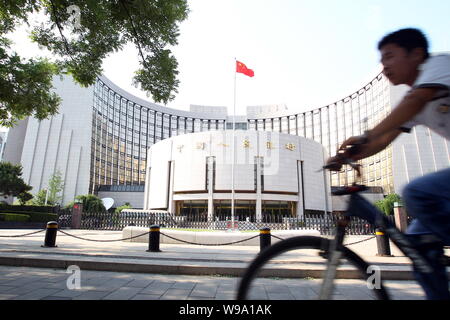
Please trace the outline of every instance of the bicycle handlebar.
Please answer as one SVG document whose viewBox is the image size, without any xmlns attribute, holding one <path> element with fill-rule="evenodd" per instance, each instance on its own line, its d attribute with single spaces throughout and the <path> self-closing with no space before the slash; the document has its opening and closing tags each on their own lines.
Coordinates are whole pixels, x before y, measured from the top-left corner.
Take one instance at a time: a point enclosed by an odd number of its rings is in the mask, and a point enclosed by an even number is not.
<svg viewBox="0 0 450 320">
<path fill-rule="evenodd" d="M 340 171 L 342 167 L 342 165 L 348 165 L 358 172 L 357 173 L 358 177 L 361 177 L 361 165 L 354 162 L 350 157 L 351 156 L 359 153 L 360 152 L 360 148 L 362 144 L 355 144 L 344 150 L 338 150 L 338 152 L 335 157 L 338 161 L 331 162 L 328 164 L 322 167 L 322 169 L 326 169 L 332 171 Z"/>
</svg>

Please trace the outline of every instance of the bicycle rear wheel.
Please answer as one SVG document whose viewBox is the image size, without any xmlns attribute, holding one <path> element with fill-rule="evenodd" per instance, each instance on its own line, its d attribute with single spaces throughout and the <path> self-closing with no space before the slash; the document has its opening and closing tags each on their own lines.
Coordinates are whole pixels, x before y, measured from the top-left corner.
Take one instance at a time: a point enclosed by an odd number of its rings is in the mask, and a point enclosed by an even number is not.
<svg viewBox="0 0 450 320">
<path fill-rule="evenodd" d="M 262 280 L 257 277 L 270 277 L 270 272 L 264 272 L 264 266 L 269 265 L 274 266 L 277 262 L 280 263 L 280 256 L 290 253 L 290 260 L 294 256 L 291 254 L 293 250 L 313 250 L 308 252 L 308 257 L 311 257 L 311 252 L 318 255 L 319 259 L 311 263 L 319 264 L 323 267 L 326 263 L 331 241 L 325 238 L 312 236 L 298 236 L 278 242 L 262 251 L 250 264 L 247 268 L 239 284 L 237 295 L 237 300 L 244 300 L 253 298 L 261 300 L 261 296 L 252 295 L 252 287 L 259 286 L 264 286 L 269 280 Z M 334 280 L 335 285 L 332 299 L 336 298 L 339 299 L 351 297 L 358 300 L 363 299 L 374 299 L 387 300 L 389 297 L 381 281 L 371 288 L 368 284 L 371 280 L 372 274 L 368 273 L 370 265 L 348 248 L 344 247 L 341 258 L 342 264 L 347 265 L 349 264 L 353 266 L 353 274 L 351 278 L 358 278 L 361 280 L 355 280 L 356 284 L 349 287 L 348 281 L 340 287 L 339 282 L 343 280 Z M 297 299 L 318 299 L 322 279 L 313 279 L 309 275 L 307 279 L 299 273 L 291 284 L 289 290 L 297 294 Z M 314 274 L 314 278 L 319 278 L 323 274 L 324 270 L 318 270 Z M 338 278 L 340 275 L 338 268 Z M 303 286 L 306 288 L 299 288 Z"/>
</svg>

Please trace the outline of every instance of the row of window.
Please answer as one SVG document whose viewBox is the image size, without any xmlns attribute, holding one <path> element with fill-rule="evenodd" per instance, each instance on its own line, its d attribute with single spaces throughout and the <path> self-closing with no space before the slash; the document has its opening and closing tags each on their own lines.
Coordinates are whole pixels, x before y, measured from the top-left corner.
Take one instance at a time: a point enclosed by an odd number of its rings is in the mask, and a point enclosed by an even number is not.
<svg viewBox="0 0 450 320">
<path fill-rule="evenodd" d="M 97 167 L 97 159 L 101 159 L 100 163 L 102 167 L 94 170 L 97 176 L 103 171 L 108 171 L 108 166 L 115 166 L 116 162 L 105 161 L 107 154 L 118 153 L 118 158 L 131 157 L 140 160 L 140 164 L 145 168 L 147 149 L 153 144 L 169 137 L 194 132 L 214 130 L 232 129 L 232 124 L 222 119 L 198 119 L 163 113 L 149 108 L 137 105 L 116 93 L 98 80 L 95 87 L 94 108 L 94 117 L 92 129 L 94 152 L 92 167 Z M 236 123 L 236 129 L 242 129 L 272 131 L 297 135 L 312 139 L 322 144 L 331 156 L 343 141 L 350 136 L 360 134 L 365 130 L 376 125 L 390 110 L 390 104 L 389 89 L 387 80 L 381 74 L 361 90 L 342 100 L 322 108 L 295 115 L 271 118 L 257 119 L 249 119 L 247 123 Z M 384 154 L 375 156 L 361 162 L 366 167 L 377 162 L 381 162 L 380 169 L 376 170 L 369 169 L 363 178 L 369 181 L 384 181 L 382 187 L 389 189 L 392 184 L 392 173 L 385 168 L 391 168 L 391 154 L 389 150 Z M 332 185 L 341 185 L 355 179 L 354 174 L 350 171 L 343 171 L 331 176 Z M 134 182 L 134 177 L 124 175 L 126 185 Z M 98 184 L 92 180 L 92 185 Z M 113 181 L 120 180 L 113 177 Z"/>
</svg>

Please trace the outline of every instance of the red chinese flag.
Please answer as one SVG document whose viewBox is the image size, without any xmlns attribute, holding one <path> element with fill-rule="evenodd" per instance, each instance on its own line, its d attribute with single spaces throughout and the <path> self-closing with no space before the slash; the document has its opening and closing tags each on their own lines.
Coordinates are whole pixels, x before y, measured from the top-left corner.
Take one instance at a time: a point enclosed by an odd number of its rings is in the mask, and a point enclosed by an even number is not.
<svg viewBox="0 0 450 320">
<path fill-rule="evenodd" d="M 242 73 L 250 77 L 253 77 L 254 75 L 254 71 L 250 69 L 247 68 L 246 65 L 241 62 L 237 61 L 236 62 L 236 72 L 238 73 Z"/>
</svg>

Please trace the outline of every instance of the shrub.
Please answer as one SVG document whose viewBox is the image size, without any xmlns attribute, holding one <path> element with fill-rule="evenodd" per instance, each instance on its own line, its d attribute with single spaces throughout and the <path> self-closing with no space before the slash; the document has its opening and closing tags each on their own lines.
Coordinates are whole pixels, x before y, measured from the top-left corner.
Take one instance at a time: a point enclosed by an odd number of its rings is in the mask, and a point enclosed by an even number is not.
<svg viewBox="0 0 450 320">
<path fill-rule="evenodd" d="M 58 216 L 57 214 L 45 213 L 32 213 L 30 216 L 30 222 L 43 222 L 56 221 L 58 220 Z"/>
<path fill-rule="evenodd" d="M 91 194 L 86 194 L 88 195 L 80 195 L 74 198 L 77 200 L 81 202 L 83 206 L 83 213 L 106 213 L 107 211 L 103 204 L 102 200 L 95 195 Z M 65 208 L 73 208 L 73 207 L 75 203 L 74 201 L 68 204 Z"/>
<path fill-rule="evenodd" d="M 43 206 L 23 205 L 18 205 L 0 204 L 0 212 L 14 212 L 18 211 L 35 212 L 49 213 L 53 213 L 55 209 L 55 207 L 51 206 Z"/>
<path fill-rule="evenodd" d="M 25 215 L 29 217 L 28 223 L 29 222 L 42 222 L 57 221 L 58 217 L 58 215 L 57 214 L 47 213 L 31 212 L 21 211 L 10 211 L 6 214 L 23 215 Z"/>
<path fill-rule="evenodd" d="M 30 217 L 31 216 L 22 214 L 6 213 L 0 213 L 0 221 L 17 222 L 28 222 L 30 218 Z"/>
<path fill-rule="evenodd" d="M 132 206 L 128 203 L 125 204 L 121 206 L 116 208 L 114 212 L 117 214 L 121 212 L 124 209 L 132 209 Z"/>
<path fill-rule="evenodd" d="M 401 197 L 397 194 L 389 194 L 382 200 L 377 201 L 375 202 L 375 206 L 386 215 L 393 215 L 394 213 L 394 203 L 396 202 L 401 203 Z"/>
<path fill-rule="evenodd" d="M 32 195 L 28 192 L 33 188 L 26 184 L 22 178 L 22 166 L 13 164 L 8 162 L 0 162 L 0 195 L 7 196 L 11 196 L 18 197 L 21 203 L 22 203 L 32 198 Z"/>
</svg>

